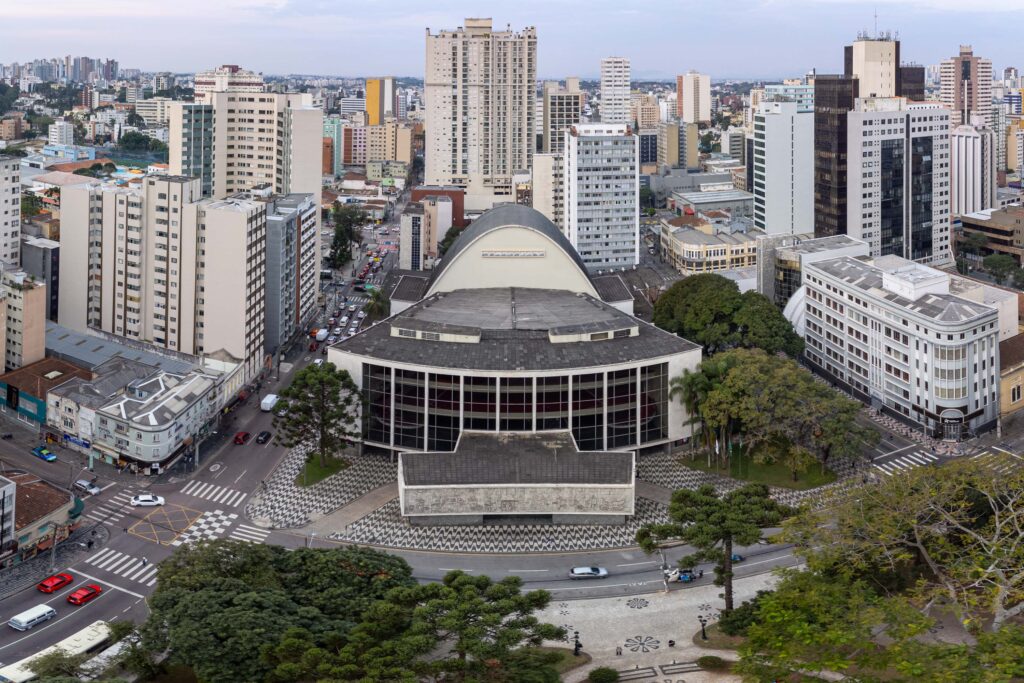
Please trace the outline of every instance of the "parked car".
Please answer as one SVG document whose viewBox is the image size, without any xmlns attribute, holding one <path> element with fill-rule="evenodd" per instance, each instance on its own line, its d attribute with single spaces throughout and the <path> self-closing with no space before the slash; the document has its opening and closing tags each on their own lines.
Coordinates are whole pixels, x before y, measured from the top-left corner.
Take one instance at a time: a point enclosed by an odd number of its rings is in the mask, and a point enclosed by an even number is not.
<svg viewBox="0 0 1024 683">
<path fill-rule="evenodd" d="M 165 504 L 165 500 L 163 497 L 148 493 L 133 496 L 130 500 L 130 505 L 134 507 L 146 507 L 161 506 Z"/>
<path fill-rule="evenodd" d="M 313 361 L 313 365 L 318 366 L 320 366 L 324 364 L 324 359 L 317 359 Z"/>
<path fill-rule="evenodd" d="M 737 563 L 742 562 L 746 559 L 745 556 L 738 554 L 732 554 L 731 556 L 731 560 L 733 563 Z"/>
<path fill-rule="evenodd" d="M 48 462 L 52 462 L 57 460 L 57 456 L 44 446 L 38 446 L 32 449 L 32 452 L 35 456 Z"/>
<path fill-rule="evenodd" d="M 81 491 L 90 495 L 97 495 L 101 493 L 101 489 L 93 481 L 86 479 L 80 479 L 75 481 L 73 486 L 75 490 Z"/>
<path fill-rule="evenodd" d="M 272 436 L 272 432 L 264 430 L 259 433 L 256 438 L 256 442 L 259 444 L 264 444 L 268 442 Z"/>
<path fill-rule="evenodd" d="M 52 593 L 73 582 L 73 576 L 67 573 L 58 573 L 47 578 L 37 584 L 37 588 L 40 592 L 47 593 Z"/>
<path fill-rule="evenodd" d="M 93 584 L 89 584 L 76 590 L 67 596 L 67 602 L 76 605 L 83 605 L 99 596 L 103 590 L 99 585 Z"/>
<path fill-rule="evenodd" d="M 234 437 L 234 443 L 237 445 L 243 445 L 248 442 L 251 437 L 251 433 L 244 431 L 239 431 Z"/>
<path fill-rule="evenodd" d="M 608 577 L 608 572 L 605 568 L 599 567 L 575 567 L 570 570 L 569 575 L 569 579 L 581 579 L 604 578 Z"/>
<path fill-rule="evenodd" d="M 681 582 L 686 583 L 694 581 L 701 576 L 703 572 L 698 573 L 690 568 L 684 568 L 682 569 L 677 569 L 667 570 L 664 572 L 667 580 L 670 582 Z"/>
</svg>

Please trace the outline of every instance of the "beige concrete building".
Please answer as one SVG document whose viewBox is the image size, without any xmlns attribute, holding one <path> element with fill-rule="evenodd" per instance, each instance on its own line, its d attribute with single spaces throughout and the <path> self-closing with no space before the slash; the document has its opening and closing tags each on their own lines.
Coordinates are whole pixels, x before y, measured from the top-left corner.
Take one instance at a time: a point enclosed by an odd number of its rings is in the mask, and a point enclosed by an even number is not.
<svg viewBox="0 0 1024 683">
<path fill-rule="evenodd" d="M 162 97 L 140 100 L 135 103 L 135 113 L 142 117 L 148 126 L 154 127 L 167 126 L 170 120 L 170 116 L 171 106 L 174 101 L 173 99 Z"/>
<path fill-rule="evenodd" d="M 45 284 L 36 280 L 25 272 L 3 272 L 0 282 L 0 292 L 5 300 L 2 306 L 5 311 L 6 328 L 2 336 L 5 350 L 5 366 L 7 370 L 16 369 L 43 359 L 46 355 L 45 330 L 47 318 L 47 297 Z"/>
<path fill-rule="evenodd" d="M 1019 410 L 1024 407 L 1024 334 L 1018 334 L 1008 339 L 999 341 L 1000 379 L 1000 417 L 1004 417 Z"/>
<path fill-rule="evenodd" d="M 691 71 L 677 77 L 677 115 L 680 121 L 686 123 L 710 122 L 711 118 L 711 108 L 710 77 L 706 74 L 702 74 L 695 71 Z"/>
<path fill-rule="evenodd" d="M 515 201 L 512 177 L 516 171 L 531 168 L 537 123 L 535 117 L 537 66 L 537 32 L 532 26 L 519 31 L 493 31 L 490 18 L 469 18 L 461 28 L 426 34 L 426 64 L 424 84 L 425 112 L 425 185 L 455 185 L 465 189 L 467 211 L 485 210 L 498 202 Z"/>
<path fill-rule="evenodd" d="M 972 114 L 981 116 L 984 121 L 988 121 L 992 108 L 992 95 L 993 71 L 991 60 L 975 56 L 970 45 L 961 45 L 958 56 L 942 61 L 940 67 L 940 100 L 945 107 L 951 111 L 950 125 L 954 128 L 958 126 L 972 123 Z"/>
<path fill-rule="evenodd" d="M 696 168 L 700 166 L 699 147 L 699 129 L 697 123 L 662 122 L 657 125 L 658 133 L 658 166 L 673 168 Z"/>
<path fill-rule="evenodd" d="M 21 173 L 20 158 L 16 157 L 0 155 L 0 260 L 7 264 L 17 266 L 20 262 L 21 204 Z"/>
<path fill-rule="evenodd" d="M 561 153 L 565 143 L 565 132 L 571 126 L 581 122 L 586 95 L 581 91 L 579 78 L 567 77 L 564 88 L 555 82 L 544 83 L 543 98 L 542 149 L 543 153 Z"/>
<path fill-rule="evenodd" d="M 398 161 L 411 165 L 414 157 L 413 146 L 413 130 L 411 126 L 393 121 L 387 121 L 379 125 L 371 125 L 366 128 L 366 161 Z"/>
<path fill-rule="evenodd" d="M 532 207 L 543 215 L 564 232 L 565 191 L 564 186 L 564 153 L 539 153 L 534 156 L 534 164 L 531 170 L 532 196 Z"/>
<path fill-rule="evenodd" d="M 662 219 L 660 226 L 661 253 L 671 266 L 686 276 L 697 274 L 752 267 L 757 265 L 757 237 L 765 233 L 748 226 L 745 232 L 724 229 L 728 223 L 728 215 L 715 210 L 711 215 L 685 215 L 670 219 Z"/>
<path fill-rule="evenodd" d="M 252 72 L 235 65 L 223 65 L 214 69 L 196 73 L 194 79 L 195 102 L 209 102 L 211 94 L 217 92 L 234 92 L 257 93 L 264 92 L 264 80 L 261 74 Z"/>
<path fill-rule="evenodd" d="M 875 97 L 886 98 L 899 96 L 903 93 L 898 91 L 898 77 L 900 66 L 899 41 L 893 40 L 887 33 L 877 37 L 859 36 L 852 46 L 847 47 L 846 59 L 849 63 L 846 72 L 857 77 L 859 82 L 859 97 L 866 98 Z"/>
<path fill-rule="evenodd" d="M 93 328 L 188 354 L 226 356 L 244 364 L 246 378 L 252 377 L 263 364 L 266 214 L 267 204 L 242 198 L 202 199 L 199 179 L 177 176 L 148 177 L 140 187 L 78 186 L 64 190 L 59 323 L 78 331 Z"/>
<path fill-rule="evenodd" d="M 639 129 L 643 129 L 656 128 L 660 120 L 660 108 L 657 99 L 654 95 L 641 95 L 632 102 L 631 107 L 630 122 L 636 124 Z"/>
</svg>

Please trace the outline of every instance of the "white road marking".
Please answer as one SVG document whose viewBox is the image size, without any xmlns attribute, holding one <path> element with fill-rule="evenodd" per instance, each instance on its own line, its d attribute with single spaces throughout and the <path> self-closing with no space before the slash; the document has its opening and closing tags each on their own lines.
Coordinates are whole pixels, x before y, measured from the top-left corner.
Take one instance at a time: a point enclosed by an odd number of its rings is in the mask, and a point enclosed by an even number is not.
<svg viewBox="0 0 1024 683">
<path fill-rule="evenodd" d="M 528 573 L 547 572 L 551 570 L 546 569 L 508 569 L 507 571 L 510 573 Z"/>
<path fill-rule="evenodd" d="M 621 564 L 615 565 L 618 567 L 625 567 L 642 565 L 649 564 L 657 564 L 660 562 L 653 560 L 647 561 Z"/>
<path fill-rule="evenodd" d="M 242 471 L 242 472 L 234 481 L 234 483 L 236 483 L 246 474 L 247 470 L 248 469 L 246 469 Z"/>
<path fill-rule="evenodd" d="M 105 584 L 115 589 L 138 598 L 144 600 L 145 596 L 123 588 L 114 584 L 109 581 L 93 577 L 83 572 L 78 572 L 83 576 L 94 581 Z M 102 594 L 96 599 L 102 598 L 103 594 Z"/>
</svg>

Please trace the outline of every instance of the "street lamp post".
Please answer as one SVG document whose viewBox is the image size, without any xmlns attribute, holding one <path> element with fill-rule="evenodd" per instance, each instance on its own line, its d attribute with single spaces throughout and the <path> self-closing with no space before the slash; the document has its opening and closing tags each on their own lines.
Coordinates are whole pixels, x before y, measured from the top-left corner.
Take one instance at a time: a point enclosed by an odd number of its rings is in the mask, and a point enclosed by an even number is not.
<svg viewBox="0 0 1024 683">
<path fill-rule="evenodd" d="M 706 626 L 708 622 L 706 618 L 702 616 L 698 616 L 698 620 L 701 625 L 701 636 L 702 640 L 707 641 L 708 639 L 706 632 Z"/>
</svg>

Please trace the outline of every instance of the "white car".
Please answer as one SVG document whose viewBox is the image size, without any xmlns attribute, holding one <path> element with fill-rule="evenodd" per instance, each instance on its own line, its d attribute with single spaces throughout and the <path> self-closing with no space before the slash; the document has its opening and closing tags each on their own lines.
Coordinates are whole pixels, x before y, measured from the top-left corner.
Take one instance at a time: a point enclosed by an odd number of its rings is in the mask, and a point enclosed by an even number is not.
<svg viewBox="0 0 1024 683">
<path fill-rule="evenodd" d="M 605 568 L 599 567 L 575 567 L 570 570 L 569 575 L 569 579 L 590 579 L 595 578 L 602 579 L 608 577 L 608 572 Z"/>
<path fill-rule="evenodd" d="M 134 507 L 142 507 L 161 506 L 165 504 L 165 499 L 162 497 L 146 493 L 148 494 L 140 494 L 131 498 L 130 505 Z"/>
</svg>

